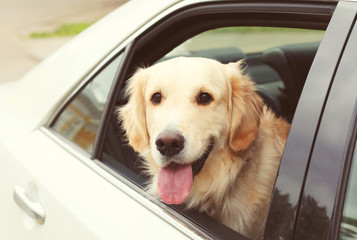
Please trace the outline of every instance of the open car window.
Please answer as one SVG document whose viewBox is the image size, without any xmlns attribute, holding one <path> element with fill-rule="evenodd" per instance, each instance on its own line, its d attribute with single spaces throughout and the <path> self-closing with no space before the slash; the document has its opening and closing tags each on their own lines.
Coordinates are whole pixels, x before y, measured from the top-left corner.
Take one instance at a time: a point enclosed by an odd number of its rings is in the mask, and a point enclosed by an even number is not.
<svg viewBox="0 0 357 240">
<path fill-rule="evenodd" d="M 153 64 L 180 56 L 212 58 L 223 63 L 235 62 L 243 59 L 246 63 L 246 71 L 252 78 L 266 104 L 279 116 L 291 121 L 308 72 L 324 33 L 324 30 L 315 30 L 288 28 L 256 27 L 243 27 L 223 28 L 201 33 L 176 46 L 173 50 L 168 52 L 152 63 Z M 140 188 L 145 189 L 148 178 L 141 157 L 128 145 L 116 113 L 110 117 L 108 130 L 100 160 L 105 164 L 134 183 Z M 218 229 L 219 224 L 207 216 L 202 217 L 202 213 L 187 210 L 182 206 L 170 206 L 176 211 L 204 226 L 214 226 Z M 124 93 L 126 86 L 124 85 L 119 94 L 115 111 L 127 103 L 128 99 Z M 135 67 L 144 65 L 140 62 L 134 62 Z M 240 39 L 245 43 L 240 46 Z M 128 73 L 126 80 L 132 75 Z M 258 42 L 257 38 L 258 34 L 260 38 Z M 214 233 L 215 229 L 209 229 Z"/>
</svg>

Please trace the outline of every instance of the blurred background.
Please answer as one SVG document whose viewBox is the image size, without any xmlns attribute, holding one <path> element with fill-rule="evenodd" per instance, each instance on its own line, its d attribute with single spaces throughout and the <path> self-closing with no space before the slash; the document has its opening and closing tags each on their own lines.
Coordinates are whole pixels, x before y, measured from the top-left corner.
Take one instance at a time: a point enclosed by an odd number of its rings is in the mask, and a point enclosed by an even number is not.
<svg viewBox="0 0 357 240">
<path fill-rule="evenodd" d="M 36 65 L 83 30 L 125 2 L 127 0 L 63 0 L 59 1 L 49 0 L 0 0 L 0 83 L 9 83 L 19 79 Z"/>
</svg>

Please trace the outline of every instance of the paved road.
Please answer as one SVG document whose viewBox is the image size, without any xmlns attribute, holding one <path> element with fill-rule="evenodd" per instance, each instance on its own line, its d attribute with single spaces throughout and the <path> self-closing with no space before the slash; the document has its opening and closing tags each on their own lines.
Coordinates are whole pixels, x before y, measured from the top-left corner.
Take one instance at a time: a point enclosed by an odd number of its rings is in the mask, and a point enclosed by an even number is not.
<svg viewBox="0 0 357 240">
<path fill-rule="evenodd" d="M 58 1 L 46 0 L 0 0 L 0 83 L 17 80 L 37 64 L 45 57 L 52 53 L 66 42 L 71 39 L 70 37 L 62 38 L 38 39 L 28 39 L 28 34 L 35 31 L 49 31 L 54 29 L 64 23 L 89 22 L 96 21 L 122 4 L 126 0 L 62 0 Z"/>
</svg>

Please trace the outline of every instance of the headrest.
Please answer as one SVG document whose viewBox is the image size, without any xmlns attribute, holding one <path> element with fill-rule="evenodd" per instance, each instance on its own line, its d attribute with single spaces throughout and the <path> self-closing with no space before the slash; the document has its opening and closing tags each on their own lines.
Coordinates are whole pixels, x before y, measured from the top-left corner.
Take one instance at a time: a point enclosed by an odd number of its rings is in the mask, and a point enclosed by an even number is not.
<svg viewBox="0 0 357 240">
<path fill-rule="evenodd" d="M 287 91 L 290 97 L 297 103 L 310 68 L 320 43 L 315 41 L 314 43 L 292 44 L 275 47 L 264 51 L 262 60 L 276 71 L 284 82 Z"/>
</svg>

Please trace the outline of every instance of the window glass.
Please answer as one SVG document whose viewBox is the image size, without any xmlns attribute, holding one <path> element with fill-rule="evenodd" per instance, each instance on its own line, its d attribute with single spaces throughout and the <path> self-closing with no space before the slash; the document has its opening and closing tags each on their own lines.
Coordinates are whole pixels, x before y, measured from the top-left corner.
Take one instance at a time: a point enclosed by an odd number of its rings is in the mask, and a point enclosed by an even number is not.
<svg viewBox="0 0 357 240">
<path fill-rule="evenodd" d="M 106 103 L 110 88 L 112 84 L 121 59 L 121 55 L 114 60 L 97 75 L 82 89 L 80 93 L 76 95 L 61 113 L 52 125 L 52 128 L 63 136 L 81 147 L 89 153 L 91 153 L 104 107 L 105 103 Z"/>
<path fill-rule="evenodd" d="M 353 239 L 357 239 L 357 150 L 354 151 L 353 161 L 351 169 L 346 197 L 345 202 L 341 227 L 340 239 L 346 240 Z M 355 148 L 356 150 L 356 145 Z"/>
</svg>

